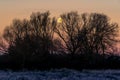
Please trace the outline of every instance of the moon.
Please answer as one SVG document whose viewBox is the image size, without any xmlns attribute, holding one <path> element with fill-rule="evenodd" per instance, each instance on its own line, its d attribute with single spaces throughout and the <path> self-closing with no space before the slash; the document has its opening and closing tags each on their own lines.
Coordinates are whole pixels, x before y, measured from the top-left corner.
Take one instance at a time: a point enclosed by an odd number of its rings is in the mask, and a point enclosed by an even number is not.
<svg viewBox="0 0 120 80">
<path fill-rule="evenodd" d="M 62 23 L 62 18 L 60 16 L 57 20 L 58 23 Z"/>
</svg>

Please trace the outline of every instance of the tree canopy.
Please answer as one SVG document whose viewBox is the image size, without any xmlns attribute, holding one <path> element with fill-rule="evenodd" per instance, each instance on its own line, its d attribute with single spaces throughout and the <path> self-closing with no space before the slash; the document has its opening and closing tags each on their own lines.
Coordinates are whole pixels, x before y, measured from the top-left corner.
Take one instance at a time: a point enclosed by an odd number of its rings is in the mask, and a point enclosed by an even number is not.
<svg viewBox="0 0 120 80">
<path fill-rule="evenodd" d="M 119 41 L 117 37 L 119 37 L 119 27 L 117 23 L 115 23 L 111 22 L 109 17 L 107 15 L 99 13 L 86 13 L 80 14 L 77 12 L 73 11 L 66 13 L 61 14 L 59 18 L 54 17 L 50 17 L 50 13 L 51 12 L 47 11 L 42 13 L 41 12 L 33 13 L 30 15 L 30 19 L 29 20 L 25 19 L 22 20 L 18 19 L 14 19 L 11 25 L 10 25 L 6 27 L 2 36 L 4 41 L 8 43 L 8 47 L 6 51 L 8 52 L 7 57 L 9 57 L 7 61 L 5 59 L 5 62 L 13 61 L 15 65 L 19 64 L 23 69 L 25 65 L 26 66 L 35 65 L 35 64 L 39 67 L 45 67 L 50 66 L 55 67 L 58 65 L 53 65 L 53 63 L 57 64 L 63 67 L 68 65 L 73 67 L 73 66 L 77 64 L 77 65 L 82 66 L 82 65 L 79 64 L 85 64 L 84 66 L 92 65 L 96 65 L 99 63 L 103 62 L 103 66 L 104 65 L 106 64 L 105 60 L 107 55 L 110 55 L 110 53 L 114 54 L 114 50 L 115 46 Z M 2 39 L 0 45 L 0 46 L 4 48 L 6 48 L 3 44 Z M 111 56 L 110 58 L 107 58 L 108 62 L 111 60 Z M 84 62 L 89 62 L 90 64 L 86 63 Z M 101 56 L 104 55 L 106 56 Z M 114 58 L 113 61 L 114 63 Z"/>
</svg>

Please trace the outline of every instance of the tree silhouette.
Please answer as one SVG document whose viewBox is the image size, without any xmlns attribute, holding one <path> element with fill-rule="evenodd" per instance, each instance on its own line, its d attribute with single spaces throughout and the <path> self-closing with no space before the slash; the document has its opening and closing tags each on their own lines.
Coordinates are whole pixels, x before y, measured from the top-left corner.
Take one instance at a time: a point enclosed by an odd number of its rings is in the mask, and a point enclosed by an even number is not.
<svg viewBox="0 0 120 80">
<path fill-rule="evenodd" d="M 14 19 L 16 20 L 13 20 L 13 22 L 10 26 L 6 27 L 6 28 L 3 35 L 5 39 L 8 43 L 9 44 L 8 51 L 9 55 L 11 55 L 13 60 L 16 61 L 14 62 L 21 65 L 21 67 L 24 67 L 25 62 L 28 58 L 30 54 L 31 56 L 31 53 L 29 53 L 30 47 L 28 44 L 31 44 L 27 41 L 26 40 L 26 36 L 27 38 L 27 39 L 28 40 L 30 36 L 29 34 L 30 32 L 29 33 L 30 26 L 29 21 L 25 20 L 22 21 L 18 19 Z"/>
<path fill-rule="evenodd" d="M 118 24 L 116 23 L 111 23 L 109 18 L 106 15 L 97 13 L 93 13 L 89 14 L 85 13 L 79 16 L 77 12 L 70 12 L 62 15 L 61 16 L 62 22 L 57 24 L 59 25 L 57 26 L 55 31 L 62 40 L 65 43 L 63 43 L 66 47 L 70 54 L 81 53 L 96 53 L 103 54 L 112 50 L 115 43 L 119 41 L 115 38 L 118 36 Z"/>
<path fill-rule="evenodd" d="M 72 55 L 73 55 L 78 52 L 76 51 L 79 49 L 79 45 L 80 45 L 78 38 L 77 40 L 78 34 L 78 33 L 81 29 L 81 25 L 80 18 L 77 12 L 68 12 L 70 13 L 63 14 L 60 16 L 62 20 L 62 22 L 57 24 L 59 25 L 57 26 L 56 27 L 55 31 L 63 42 L 63 43 L 65 46 L 68 52 Z"/>
<path fill-rule="evenodd" d="M 37 50 L 36 51 L 42 52 L 38 50 L 46 51 L 46 53 L 49 53 L 51 48 L 53 44 L 52 40 L 53 40 L 54 31 L 53 31 L 56 24 L 54 21 L 54 17 L 51 21 L 51 18 L 49 16 L 50 14 L 48 10 L 47 12 L 43 13 L 38 13 L 40 12 L 36 13 L 33 13 L 31 16 L 31 17 L 30 21 L 33 29 L 33 33 L 34 35 L 38 46 L 42 46 L 37 48 L 40 48 Z"/>
<path fill-rule="evenodd" d="M 49 11 L 47 11 L 43 13 L 38 12 L 36 13 L 32 13 L 29 20 L 23 19 L 25 20 L 14 19 L 12 24 L 11 25 L 6 27 L 5 29 L 2 37 L 0 37 L 0 47 L 6 50 L 7 49 L 8 54 L 1 56 L 0 57 L 0 68 L 2 64 L 4 62 L 4 66 L 9 66 L 9 68 L 17 68 L 15 67 L 22 68 L 22 69 L 26 67 L 29 68 L 37 68 L 41 69 L 52 68 L 63 68 L 61 67 L 73 68 L 77 69 L 84 68 L 106 68 L 110 66 L 110 68 L 114 68 L 115 67 L 110 64 L 118 65 L 116 64 L 120 63 L 119 60 L 120 57 L 115 55 L 110 55 L 107 53 L 111 53 L 113 54 L 116 49 L 114 47 L 119 40 L 117 39 L 119 32 L 119 27 L 117 23 L 112 23 L 110 22 L 110 18 L 105 15 L 106 14 L 95 13 L 87 14 L 89 13 L 84 13 L 80 15 L 76 12 L 72 12 L 61 14 L 58 23 L 55 17 L 51 18 L 50 15 Z M 7 43 L 8 48 L 5 47 L 6 43 Z"/>
<path fill-rule="evenodd" d="M 119 41 L 115 38 L 118 37 L 118 29 L 119 31 L 118 27 L 119 28 L 117 23 L 111 23 L 109 18 L 106 15 L 97 13 L 92 13 L 90 14 L 83 14 L 81 15 L 83 23 L 83 26 L 81 31 L 83 31 L 79 34 L 81 38 L 82 34 L 84 37 L 82 37 L 83 38 L 79 40 L 82 40 L 82 47 L 83 45 L 85 50 L 83 50 L 87 53 L 101 53 L 103 54 L 109 51 L 111 51 L 115 43 Z"/>
<path fill-rule="evenodd" d="M 19 58 L 20 62 L 20 65 L 22 60 L 22 67 L 24 66 L 25 62 L 26 61 L 37 60 L 35 61 L 41 62 L 45 60 L 46 59 L 45 57 L 49 55 L 52 49 L 51 49 L 53 46 L 53 41 L 52 43 L 53 39 L 54 32 L 53 30 L 55 25 L 54 20 L 49 17 L 50 13 L 48 11 L 44 13 L 33 13 L 30 18 L 30 21 L 26 20 L 20 21 L 22 20 L 13 20 L 13 21 L 12 25 L 8 26 L 5 30 L 4 32 L 4 36 L 5 40 L 9 43 L 8 53 L 11 55 L 15 56 L 15 59 Z"/>
</svg>

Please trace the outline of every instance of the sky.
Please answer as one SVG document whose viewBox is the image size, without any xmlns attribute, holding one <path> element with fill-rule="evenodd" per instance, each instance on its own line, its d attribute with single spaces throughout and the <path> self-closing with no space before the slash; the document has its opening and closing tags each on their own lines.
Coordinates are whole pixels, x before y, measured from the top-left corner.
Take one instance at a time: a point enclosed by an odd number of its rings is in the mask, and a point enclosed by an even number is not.
<svg viewBox="0 0 120 80">
<path fill-rule="evenodd" d="M 112 22 L 116 22 L 120 24 L 120 0 L 0 0 L 0 33 L 2 33 L 5 27 L 11 24 L 13 19 L 22 19 L 26 18 L 29 19 L 29 17 L 32 13 L 33 12 L 43 12 L 48 10 L 50 11 L 52 16 L 58 16 L 63 13 L 73 11 L 78 11 L 79 14 L 80 12 L 80 14 L 85 12 L 90 13 L 96 12 L 101 13 L 103 13 L 109 16 L 112 20 Z"/>
</svg>

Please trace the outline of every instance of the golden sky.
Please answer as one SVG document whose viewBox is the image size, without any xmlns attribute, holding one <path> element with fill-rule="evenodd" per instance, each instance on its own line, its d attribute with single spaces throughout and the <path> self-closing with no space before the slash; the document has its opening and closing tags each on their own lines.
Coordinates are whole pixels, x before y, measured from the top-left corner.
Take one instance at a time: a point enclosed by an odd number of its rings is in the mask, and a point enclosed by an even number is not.
<svg viewBox="0 0 120 80">
<path fill-rule="evenodd" d="M 57 16 L 62 13 L 72 11 L 78 11 L 80 13 L 88 12 L 88 13 L 92 12 L 96 12 L 103 13 L 109 16 L 112 20 L 112 21 L 116 22 L 120 24 L 120 0 L 0 0 L 0 32 L 2 32 L 5 27 L 6 26 L 11 24 L 9 23 L 11 23 L 13 19 L 18 18 L 18 19 L 29 18 L 30 14 L 33 12 L 38 12 L 38 11 L 42 12 L 48 10 L 50 10 L 51 14 L 52 15 L 53 15 Z"/>
</svg>

